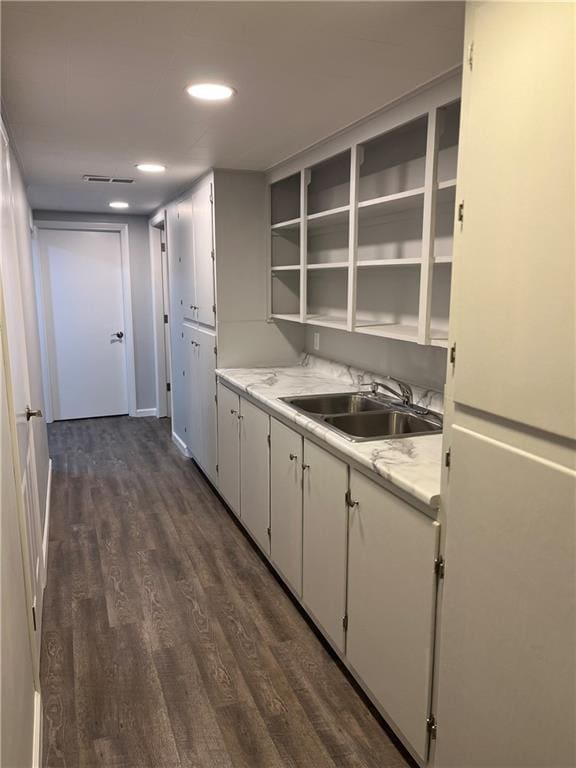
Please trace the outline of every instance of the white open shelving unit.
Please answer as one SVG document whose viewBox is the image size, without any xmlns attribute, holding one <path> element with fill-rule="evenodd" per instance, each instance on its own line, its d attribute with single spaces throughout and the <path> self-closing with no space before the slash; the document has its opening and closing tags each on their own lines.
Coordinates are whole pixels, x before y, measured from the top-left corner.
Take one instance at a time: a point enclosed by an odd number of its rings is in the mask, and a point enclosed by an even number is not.
<svg viewBox="0 0 576 768">
<path fill-rule="evenodd" d="M 304 164 L 270 185 L 270 267 L 271 271 L 270 318 L 274 321 L 289 321 L 441 347 L 447 347 L 460 109 L 459 98 L 452 97 L 449 101 L 429 104 L 419 115 L 416 99 L 410 118 L 374 135 L 365 134 L 356 142 L 352 131 L 349 147 L 311 164 Z"/>
</svg>

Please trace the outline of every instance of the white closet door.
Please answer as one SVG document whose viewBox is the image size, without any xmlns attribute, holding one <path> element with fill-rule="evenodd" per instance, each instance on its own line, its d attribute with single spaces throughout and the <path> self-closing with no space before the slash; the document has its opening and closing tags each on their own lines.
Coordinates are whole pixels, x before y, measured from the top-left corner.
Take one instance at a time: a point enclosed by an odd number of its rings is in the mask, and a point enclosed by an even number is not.
<svg viewBox="0 0 576 768">
<path fill-rule="evenodd" d="M 214 303 L 214 263 L 212 258 L 213 246 L 213 240 L 211 186 L 210 182 L 203 182 L 194 191 L 192 195 L 194 240 L 194 276 L 196 289 L 195 302 L 197 309 L 196 319 L 203 325 L 214 326 L 215 322 Z"/>
<path fill-rule="evenodd" d="M 122 257 L 119 232 L 40 229 L 39 248 L 42 272 L 53 411 L 54 419 L 73 419 L 124 414 L 128 413 L 126 349 L 123 298 Z"/>
<path fill-rule="evenodd" d="M 463 223 L 456 225 L 453 304 L 453 336 L 456 343 L 454 401 L 565 437 L 576 438 L 575 375 L 576 326 L 574 305 L 575 267 L 575 92 L 575 3 L 467 3 L 467 40 L 473 47 L 473 66 L 464 65 L 461 156 L 457 202 L 464 202 Z"/>
<path fill-rule="evenodd" d="M 196 329 L 196 339 L 199 345 L 196 349 L 197 376 L 196 385 L 199 401 L 199 426 L 201 430 L 201 457 L 199 463 L 212 482 L 216 483 L 217 443 L 216 381 L 215 376 L 216 353 L 215 352 L 216 338 L 215 334 L 201 329 Z"/>
<path fill-rule="evenodd" d="M 452 427 L 450 480 L 447 499 L 452 514 L 447 526 L 446 569 L 442 604 L 439 649 L 436 764 L 442 768 L 466 766 L 539 767 L 557 768 L 576 765 L 576 689 L 574 684 L 576 672 L 576 472 L 459 426 Z"/>
</svg>

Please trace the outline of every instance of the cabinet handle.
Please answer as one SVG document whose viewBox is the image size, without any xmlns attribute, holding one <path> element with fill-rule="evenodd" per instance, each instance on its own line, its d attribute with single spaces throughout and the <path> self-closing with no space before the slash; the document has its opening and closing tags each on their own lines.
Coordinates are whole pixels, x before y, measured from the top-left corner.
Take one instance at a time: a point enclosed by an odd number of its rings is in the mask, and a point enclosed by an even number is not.
<svg viewBox="0 0 576 768">
<path fill-rule="evenodd" d="M 243 419 L 243 415 L 239 413 L 237 415 L 238 420 L 242 420 Z"/>
<path fill-rule="evenodd" d="M 230 412 L 231 415 L 238 415 L 238 411 L 234 409 L 231 409 Z"/>
<path fill-rule="evenodd" d="M 309 464 L 302 464 L 302 471 L 311 469 Z"/>
<path fill-rule="evenodd" d="M 293 461 L 298 459 L 298 456 L 296 454 L 290 453 L 289 456 L 290 460 Z"/>
</svg>

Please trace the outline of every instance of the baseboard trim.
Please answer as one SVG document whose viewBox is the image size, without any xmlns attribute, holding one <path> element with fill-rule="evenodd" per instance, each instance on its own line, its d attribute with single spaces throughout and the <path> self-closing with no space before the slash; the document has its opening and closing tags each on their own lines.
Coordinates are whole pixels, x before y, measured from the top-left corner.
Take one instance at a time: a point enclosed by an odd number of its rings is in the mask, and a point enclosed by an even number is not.
<svg viewBox="0 0 576 768">
<path fill-rule="evenodd" d="M 45 503 L 44 528 L 43 533 L 43 541 L 42 545 L 44 569 L 43 588 L 46 585 L 48 549 L 51 503 L 51 491 L 53 468 L 53 461 L 49 457 L 48 474 L 47 487 Z"/>
<path fill-rule="evenodd" d="M 187 458 L 192 458 L 192 456 L 183 440 L 172 430 L 172 440 L 178 448 L 183 455 Z"/>
<path fill-rule="evenodd" d="M 135 417 L 157 417 L 157 408 L 148 408 L 146 409 L 137 409 L 135 413 Z"/>
<path fill-rule="evenodd" d="M 34 714 L 33 743 L 32 768 L 41 768 L 42 764 L 43 718 L 43 710 L 41 694 L 37 691 L 34 694 Z"/>
</svg>

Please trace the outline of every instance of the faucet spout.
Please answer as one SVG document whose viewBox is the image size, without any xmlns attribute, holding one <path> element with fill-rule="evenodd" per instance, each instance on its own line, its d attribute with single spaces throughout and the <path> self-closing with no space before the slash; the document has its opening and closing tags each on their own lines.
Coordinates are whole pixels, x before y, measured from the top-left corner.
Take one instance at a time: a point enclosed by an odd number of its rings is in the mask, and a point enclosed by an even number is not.
<svg viewBox="0 0 576 768">
<path fill-rule="evenodd" d="M 379 389 L 387 391 L 399 399 L 406 406 L 412 405 L 413 399 L 413 395 L 412 388 L 407 383 L 387 375 L 385 379 L 398 385 L 399 392 L 388 385 L 378 381 L 373 381 L 371 384 L 371 390 L 374 395 L 377 395 Z"/>
</svg>

